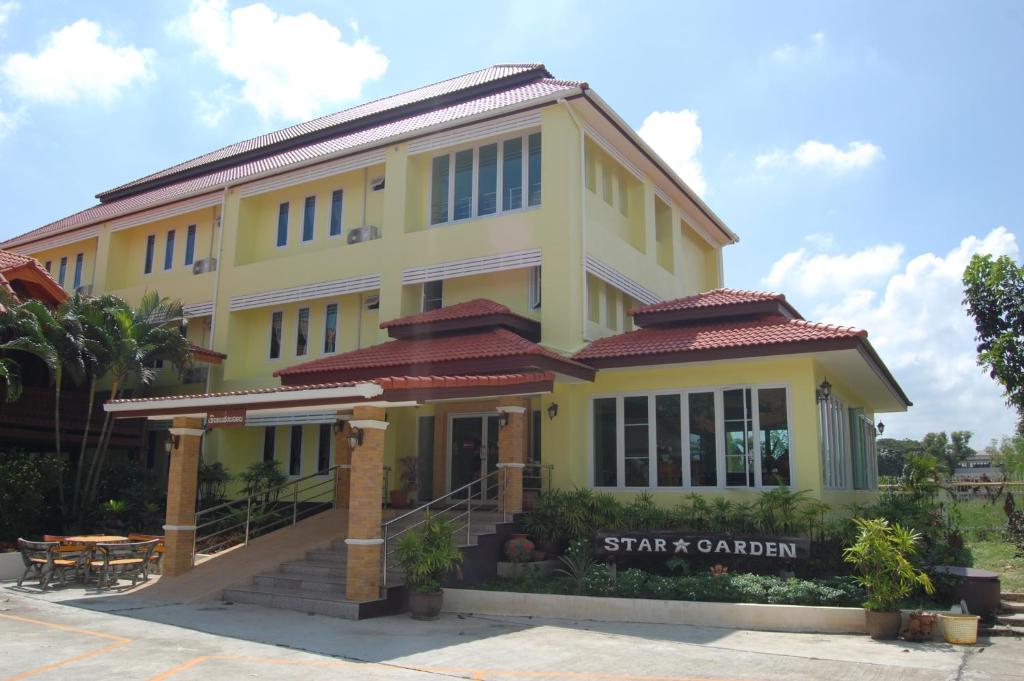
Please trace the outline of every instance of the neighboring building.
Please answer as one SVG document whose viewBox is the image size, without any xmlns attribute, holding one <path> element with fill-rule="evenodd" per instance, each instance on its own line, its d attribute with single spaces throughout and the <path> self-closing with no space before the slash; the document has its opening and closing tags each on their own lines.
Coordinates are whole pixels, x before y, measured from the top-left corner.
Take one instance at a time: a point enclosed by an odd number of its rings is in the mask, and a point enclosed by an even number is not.
<svg viewBox="0 0 1024 681">
<path fill-rule="evenodd" d="M 659 502 L 671 503 L 690 490 L 742 500 L 781 481 L 835 505 L 864 500 L 876 492 L 875 413 L 905 410 L 910 403 L 860 330 L 809 323 L 780 295 L 723 289 L 722 249 L 739 239 L 586 83 L 556 79 L 542 65 L 494 66 L 225 147 L 102 193 L 98 205 L 10 240 L 3 246 L 51 262 L 85 263 L 63 282 L 135 301 L 149 288 L 184 301 L 190 341 L 227 356 L 188 397 L 169 377 L 160 386 L 166 397 L 107 405 L 117 416 L 182 417 L 180 449 L 191 453 L 198 423 L 246 425 L 208 431 L 204 455 L 235 471 L 272 457 L 294 478 L 313 474 L 330 462 L 350 464 L 353 482 L 370 465 L 389 465 L 394 489 L 401 457 L 420 458 L 420 498 L 438 496 L 493 470 L 521 471 L 525 462 L 549 463 L 555 487 L 590 486 L 623 494 L 651 491 Z M 359 441 L 354 457 L 330 426 L 353 410 L 358 430 L 386 433 Z M 353 485 L 349 504 L 379 504 L 381 492 Z M 349 534 L 371 548 L 378 532 L 372 517 Z"/>
</svg>

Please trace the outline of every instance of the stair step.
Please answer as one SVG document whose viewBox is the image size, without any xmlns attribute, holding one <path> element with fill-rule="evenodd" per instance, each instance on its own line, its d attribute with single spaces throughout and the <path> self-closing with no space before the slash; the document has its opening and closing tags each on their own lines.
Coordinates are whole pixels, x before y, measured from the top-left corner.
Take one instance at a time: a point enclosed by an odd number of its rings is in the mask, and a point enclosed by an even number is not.
<svg viewBox="0 0 1024 681">
<path fill-rule="evenodd" d="M 344 565 L 347 558 L 347 552 L 340 552 L 337 550 L 320 549 L 307 551 L 306 556 L 306 560 L 321 563 L 334 563 Z"/>
<path fill-rule="evenodd" d="M 1001 597 L 1003 601 L 1024 602 L 1024 592 L 1002 592 Z"/>
<path fill-rule="evenodd" d="M 1002 600 L 1001 605 L 1002 611 L 1009 614 L 1016 613 L 1024 613 L 1024 602 L 1020 601 L 1016 601 Z"/>
<path fill-rule="evenodd" d="M 278 572 L 262 575 L 258 575 L 253 578 L 253 586 L 291 592 L 316 592 L 322 594 L 345 594 L 346 585 L 344 577 L 322 577 L 307 575 L 297 575 Z"/>
<path fill-rule="evenodd" d="M 337 594 L 300 590 L 287 590 L 270 587 L 251 585 L 253 586 L 224 589 L 223 596 L 225 601 L 257 605 L 279 609 L 284 609 L 355 620 L 359 618 L 359 603 L 345 599 L 343 594 Z"/>
<path fill-rule="evenodd" d="M 281 564 L 280 572 L 290 575 L 306 575 L 319 578 L 344 579 L 347 573 L 347 565 L 343 562 L 305 561 L 292 561 Z M 389 581 L 396 575 L 401 575 L 401 571 L 394 569 L 388 569 Z"/>
<path fill-rule="evenodd" d="M 1024 627 L 1024 613 L 1017 613 L 1013 614 L 1000 614 L 996 616 L 996 622 L 999 624 L 1018 627 Z"/>
<path fill-rule="evenodd" d="M 979 636 L 984 636 L 988 637 L 995 636 L 1005 636 L 1024 637 L 1024 627 L 1001 625 L 998 624 L 991 627 L 984 627 L 979 630 Z"/>
</svg>

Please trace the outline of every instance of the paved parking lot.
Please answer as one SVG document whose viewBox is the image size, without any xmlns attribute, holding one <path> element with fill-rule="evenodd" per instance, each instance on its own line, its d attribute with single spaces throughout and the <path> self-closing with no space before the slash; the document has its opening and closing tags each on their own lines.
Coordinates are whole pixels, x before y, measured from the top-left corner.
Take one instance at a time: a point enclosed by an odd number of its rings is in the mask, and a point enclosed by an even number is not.
<svg viewBox="0 0 1024 681">
<path fill-rule="evenodd" d="M 401 616 L 354 622 L 224 603 L 183 605 L 142 603 L 124 597 L 56 602 L 51 594 L 44 597 L 6 585 L 0 591 L 0 672 L 8 679 L 170 679 L 174 680 L 256 678 L 293 679 L 427 680 L 457 678 L 494 680 L 729 681 L 780 679 L 809 680 L 1024 680 L 1024 642 L 1001 638 L 972 649 L 941 644 L 874 643 L 865 637 L 770 633 L 667 625 L 637 625 L 508 618 L 444 616 L 440 621 L 423 623 Z"/>
</svg>

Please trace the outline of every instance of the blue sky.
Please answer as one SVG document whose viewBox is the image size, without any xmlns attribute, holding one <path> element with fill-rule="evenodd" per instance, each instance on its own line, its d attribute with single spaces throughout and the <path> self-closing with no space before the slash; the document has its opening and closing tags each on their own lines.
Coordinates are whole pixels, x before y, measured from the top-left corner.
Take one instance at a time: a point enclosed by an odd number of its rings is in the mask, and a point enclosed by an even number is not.
<svg viewBox="0 0 1024 681">
<path fill-rule="evenodd" d="M 973 252 L 1007 253 L 1019 259 L 1024 205 L 1020 160 L 1024 155 L 1020 70 L 1024 63 L 1024 5 L 1017 2 L 980 2 L 967 13 L 962 4 L 927 2 L 740 3 L 544 2 L 488 3 L 204 2 L 0 2 L 0 198 L 4 199 L 3 239 L 91 205 L 94 193 L 197 154 L 299 120 L 498 62 L 543 61 L 556 76 L 586 81 L 664 155 L 743 239 L 725 252 L 728 287 L 781 289 L 809 319 L 862 326 L 917 405 L 909 414 L 883 417 L 893 435 L 918 436 L 929 430 L 972 429 L 979 445 L 1010 430 L 1013 422 L 996 386 L 973 364 L 972 328 L 959 305 L 958 275 Z"/>
</svg>

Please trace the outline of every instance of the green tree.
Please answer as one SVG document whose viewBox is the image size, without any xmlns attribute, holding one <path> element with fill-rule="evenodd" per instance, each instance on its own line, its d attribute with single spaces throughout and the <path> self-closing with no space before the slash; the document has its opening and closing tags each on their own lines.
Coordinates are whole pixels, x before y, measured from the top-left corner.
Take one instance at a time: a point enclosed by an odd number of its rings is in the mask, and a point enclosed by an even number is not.
<svg viewBox="0 0 1024 681">
<path fill-rule="evenodd" d="M 1024 268 L 1007 256 L 975 255 L 963 273 L 964 303 L 975 322 L 978 358 L 979 364 L 987 368 L 991 377 L 1002 385 L 1008 404 L 1016 410 L 1018 415 L 1018 432 L 1024 435 Z"/>
<path fill-rule="evenodd" d="M 901 475 L 907 462 L 911 456 L 923 453 L 922 442 L 911 439 L 904 439 L 882 438 L 877 440 L 878 462 L 878 475 L 894 477 Z"/>
<path fill-rule="evenodd" d="M 1007 478 L 1017 480 L 1024 479 L 1024 436 L 1019 435 L 1012 437 L 1004 437 L 998 443 L 993 440 L 992 444 L 985 448 L 985 453 L 992 457 L 992 465 L 1001 469 Z"/>
</svg>

